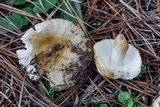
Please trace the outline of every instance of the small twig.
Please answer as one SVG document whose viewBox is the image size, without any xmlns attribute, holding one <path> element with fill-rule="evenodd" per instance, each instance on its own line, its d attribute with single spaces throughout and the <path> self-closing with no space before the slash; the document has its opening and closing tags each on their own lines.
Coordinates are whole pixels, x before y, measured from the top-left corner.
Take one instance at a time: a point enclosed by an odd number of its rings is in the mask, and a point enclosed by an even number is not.
<svg viewBox="0 0 160 107">
<path fill-rule="evenodd" d="M 137 48 L 146 53 L 149 55 L 150 55 L 155 58 L 155 59 L 160 60 L 160 57 L 156 55 L 155 55 L 148 51 L 139 47 L 137 47 Z"/>
<path fill-rule="evenodd" d="M 89 78 L 90 81 L 95 88 L 100 94 L 102 97 L 103 98 L 104 98 L 106 102 L 111 106 L 109 107 L 113 107 L 110 103 L 109 101 L 108 103 L 108 101 L 102 93 L 95 83 Z"/>
<path fill-rule="evenodd" d="M 35 19 L 41 20 L 38 18 L 38 17 L 32 14 L 21 10 L 7 5 L 0 3 L 0 8 L 6 10 L 17 13 L 31 17 Z"/>
<path fill-rule="evenodd" d="M 151 0 L 146 0 L 145 3 L 146 1 L 145 5 L 147 12 L 149 9 L 149 5 L 150 7 Z"/>
<path fill-rule="evenodd" d="M 119 82 L 117 83 L 121 84 L 134 90 L 141 93 L 149 96 L 154 98 L 155 96 L 152 95 L 145 92 L 141 90 L 139 90 L 131 86 L 117 80 L 114 81 Z"/>
<path fill-rule="evenodd" d="M 21 89 L 19 99 L 18 107 L 21 107 L 22 98 L 24 89 L 24 84 L 25 80 L 26 76 L 25 78 L 26 74 L 23 79 Z"/>
<path fill-rule="evenodd" d="M 0 93 L 4 98 L 5 96 L 5 100 L 6 98 L 10 103 L 13 102 L 9 99 L 8 98 L 5 94 L 2 94 L 4 93 L 0 91 Z M 15 106 L 17 105 L 13 104 L 14 107 L 17 107 Z"/>
</svg>

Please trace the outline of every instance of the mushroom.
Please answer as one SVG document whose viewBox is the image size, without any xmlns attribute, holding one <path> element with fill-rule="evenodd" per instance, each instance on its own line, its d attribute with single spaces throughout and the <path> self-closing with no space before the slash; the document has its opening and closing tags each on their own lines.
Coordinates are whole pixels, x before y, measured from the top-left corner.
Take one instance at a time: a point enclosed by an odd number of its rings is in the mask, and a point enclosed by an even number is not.
<svg viewBox="0 0 160 107">
<path fill-rule="evenodd" d="M 136 77 L 140 73 L 141 69 L 142 61 L 139 53 L 137 49 L 131 45 L 127 43 L 126 39 L 125 39 L 124 35 L 120 34 L 118 35 L 117 35 L 115 39 L 106 39 L 96 43 L 93 48 L 94 50 L 94 59 L 97 67 L 97 71 L 102 75 L 112 79 L 132 79 Z"/>
<path fill-rule="evenodd" d="M 34 28 L 30 28 L 22 37 L 21 39 L 25 45 L 25 49 L 23 49 L 17 50 L 17 55 L 19 59 L 19 63 L 23 65 L 28 73 L 30 79 L 34 80 L 38 80 L 42 75 L 46 76 L 50 83 L 50 85 L 55 91 L 59 91 L 67 89 L 72 86 L 79 82 L 83 81 L 87 72 L 87 68 L 91 60 L 91 45 L 89 39 L 85 37 L 84 33 L 83 32 L 80 28 L 80 27 L 74 25 L 73 23 L 66 20 L 60 19 L 55 19 L 51 20 L 45 21 L 34 26 Z"/>
<path fill-rule="evenodd" d="M 160 96 L 153 102 L 152 106 L 153 104 L 153 107 L 160 107 Z"/>
</svg>

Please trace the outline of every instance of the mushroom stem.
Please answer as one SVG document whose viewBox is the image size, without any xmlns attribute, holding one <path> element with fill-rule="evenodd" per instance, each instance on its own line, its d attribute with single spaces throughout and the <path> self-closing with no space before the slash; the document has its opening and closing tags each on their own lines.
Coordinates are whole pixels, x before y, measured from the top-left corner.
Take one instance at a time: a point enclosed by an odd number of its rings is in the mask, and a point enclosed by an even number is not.
<svg viewBox="0 0 160 107">
<path fill-rule="evenodd" d="M 114 67 L 114 72 L 116 69 L 116 71 L 120 69 L 123 65 L 123 61 L 127 52 L 128 48 L 128 44 L 124 36 L 125 35 L 120 34 L 118 35 L 117 35 L 114 41 L 114 44 L 112 49 L 112 53 L 109 61 L 109 65 L 113 71 L 112 67 L 113 69 Z"/>
</svg>

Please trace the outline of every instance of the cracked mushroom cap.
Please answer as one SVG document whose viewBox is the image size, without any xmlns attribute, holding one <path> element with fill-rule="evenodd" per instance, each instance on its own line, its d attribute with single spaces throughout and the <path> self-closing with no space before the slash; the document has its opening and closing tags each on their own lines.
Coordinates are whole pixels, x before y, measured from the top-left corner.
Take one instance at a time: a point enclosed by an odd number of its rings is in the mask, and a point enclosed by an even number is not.
<svg viewBox="0 0 160 107">
<path fill-rule="evenodd" d="M 117 78 L 124 79 L 132 79 L 136 77 L 140 73 L 141 69 L 142 62 L 141 59 L 139 52 L 136 48 L 129 44 L 127 42 L 125 38 L 122 34 L 118 34 L 115 39 L 109 39 L 103 40 L 99 42 L 96 43 L 93 48 L 94 50 L 94 58 L 97 68 L 98 72 L 102 75 L 112 79 L 119 79 Z"/>
<path fill-rule="evenodd" d="M 79 27 L 74 25 L 73 23 L 66 20 L 60 19 L 52 19 L 54 20 L 49 20 L 38 24 L 33 27 L 35 28 L 30 28 L 22 37 L 21 39 L 25 45 L 25 49 L 17 50 L 17 55 L 19 58 L 19 63 L 26 67 L 26 70 L 29 74 L 30 79 L 37 80 L 43 75 L 45 75 L 50 82 L 51 88 L 52 86 L 55 91 L 65 90 L 79 82 L 83 81 L 84 78 L 86 73 L 86 69 L 88 66 L 91 60 L 91 45 L 89 39 L 86 38 L 83 32 Z"/>
</svg>

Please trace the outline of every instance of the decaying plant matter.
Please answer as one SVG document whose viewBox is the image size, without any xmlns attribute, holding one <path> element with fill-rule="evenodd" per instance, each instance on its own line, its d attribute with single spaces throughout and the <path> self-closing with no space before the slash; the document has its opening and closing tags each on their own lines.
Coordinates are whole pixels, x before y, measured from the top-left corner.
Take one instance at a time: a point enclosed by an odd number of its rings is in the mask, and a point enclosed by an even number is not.
<svg viewBox="0 0 160 107">
<path fill-rule="evenodd" d="M 24 45 L 20 39 L 25 33 L 28 29 L 34 26 L 35 24 L 43 22 L 45 20 L 58 17 L 60 11 L 61 4 L 57 4 L 58 7 L 56 7 L 48 12 L 40 14 L 30 14 L 23 11 L 11 5 L 9 6 L 0 5 L 1 13 L 0 11 L 1 17 L 7 17 L 8 14 L 13 13 L 18 13 L 25 16 L 31 17 L 33 19 L 27 18 L 30 23 L 26 26 L 21 29 L 17 29 L 14 25 L 14 31 L 9 30 L 4 27 L 0 26 L 0 29 L 6 30 L 9 32 L 5 34 L 0 34 L 0 106 L 9 106 L 13 107 L 22 106 L 26 106 L 33 107 L 38 106 L 49 107 L 68 106 L 70 107 L 75 106 L 79 107 L 80 106 L 90 107 L 91 106 L 99 106 L 102 104 L 106 104 L 110 107 L 119 107 L 124 106 L 117 99 L 118 92 L 125 91 L 129 92 L 134 102 L 134 106 L 150 107 L 160 94 L 160 79 L 159 81 L 160 73 L 160 38 L 160 0 L 87 0 L 82 3 L 82 12 L 84 17 L 84 21 L 91 26 L 88 26 L 84 24 L 87 29 L 87 31 L 82 27 L 86 35 L 92 39 L 93 43 L 95 43 L 103 39 L 113 39 L 119 34 L 124 34 L 126 39 L 128 43 L 134 46 L 140 52 L 142 59 L 142 64 L 146 67 L 140 75 L 132 80 L 110 79 L 104 77 L 102 78 L 97 72 L 96 66 L 93 64 L 91 64 L 90 69 L 91 73 L 83 85 L 79 84 L 75 85 L 67 90 L 58 92 L 54 92 L 54 99 L 49 99 L 45 94 L 43 89 L 39 85 L 39 83 L 29 79 L 27 73 L 23 67 L 19 65 L 19 60 L 15 52 L 20 49 L 25 49 Z M 55 54 L 55 46 L 52 46 L 45 49 L 49 51 L 44 51 L 45 55 L 50 56 L 50 53 L 54 52 Z M 44 57 L 40 55 L 38 56 L 33 56 L 31 63 L 36 65 L 36 58 L 38 58 L 37 62 Z M 65 48 L 62 44 L 58 45 L 57 43 L 56 47 L 58 51 L 56 51 L 56 56 L 58 56 L 58 52 L 63 50 Z M 76 20 L 75 24 L 82 25 L 83 21 L 82 21 L 74 14 L 75 21 Z M 93 103 L 92 100 L 95 98 L 99 100 L 98 104 Z M 66 3 L 63 4 L 68 4 L 68 0 L 62 0 Z M 69 10 L 75 10 L 68 5 Z M 34 5 L 42 6 L 43 5 L 35 3 Z M 78 1 L 76 0 L 72 0 L 73 2 Z M 7 0 L 0 0 L 5 1 Z"/>
</svg>

